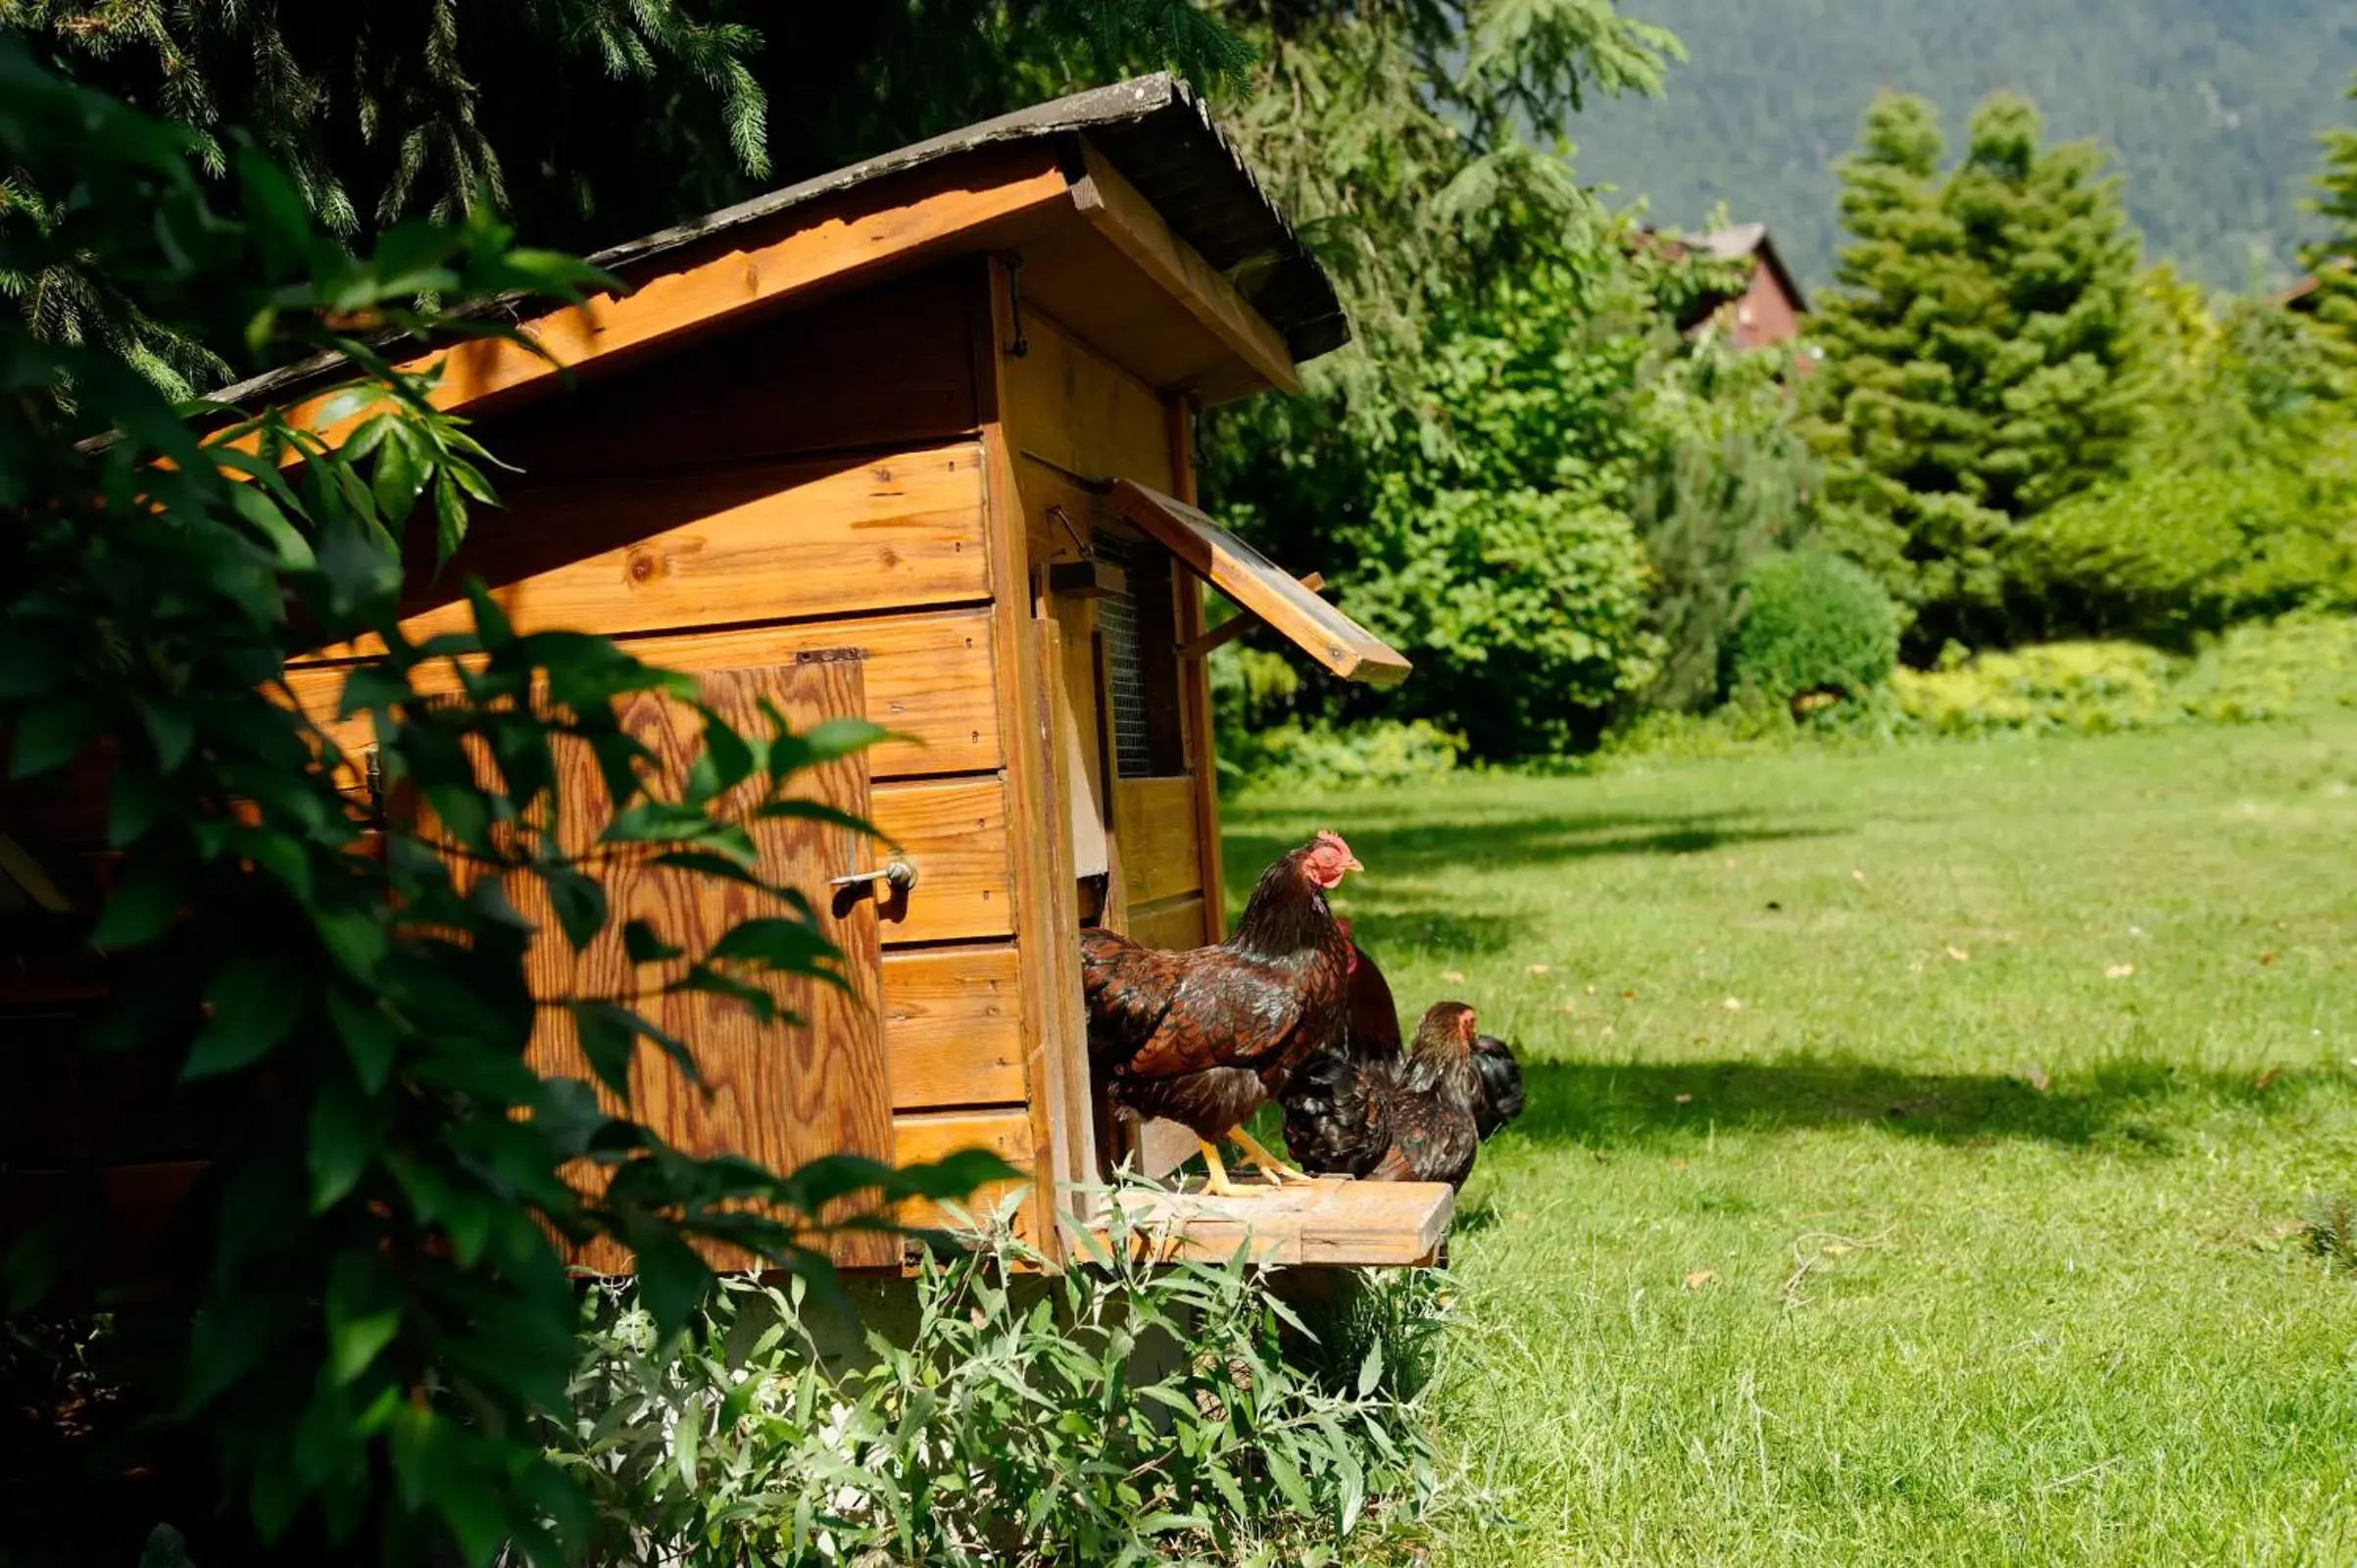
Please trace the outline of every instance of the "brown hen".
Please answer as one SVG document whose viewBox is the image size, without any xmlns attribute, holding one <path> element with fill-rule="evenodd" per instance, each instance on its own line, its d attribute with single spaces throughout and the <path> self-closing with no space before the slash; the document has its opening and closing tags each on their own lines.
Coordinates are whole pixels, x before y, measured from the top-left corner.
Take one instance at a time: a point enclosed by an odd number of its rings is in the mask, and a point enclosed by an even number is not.
<svg viewBox="0 0 2357 1568">
<path fill-rule="evenodd" d="M 1459 1002 L 1441 1002 L 1427 1010 L 1404 1057 L 1377 1054 L 1360 1058 L 1343 1051 L 1324 1052 L 1305 1062 L 1284 1088 L 1286 1145 L 1306 1170 L 1389 1181 L 1435 1181 L 1462 1188 L 1486 1133 L 1521 1110 L 1520 1077 L 1509 1049 L 1500 1041 L 1477 1033 L 1475 1009 Z M 1498 1104 L 1500 1066 L 1511 1076 L 1511 1103 Z"/>
<path fill-rule="evenodd" d="M 1212 1194 L 1243 1196 L 1227 1175 L 1217 1145 L 1232 1141 L 1257 1162 L 1270 1184 L 1305 1177 L 1269 1154 L 1241 1125 L 1258 1105 L 1273 1098 L 1302 1059 L 1341 1043 L 1350 945 L 1332 913 L 1326 895 L 1359 864 L 1340 836 L 1324 831 L 1277 861 L 1262 874 L 1231 937 L 1221 944 L 1185 951 L 1153 950 L 1106 930 L 1083 930 L 1081 947 L 1091 1053 L 1118 1106 L 1142 1116 L 1161 1116 L 1189 1126 L 1203 1148 Z"/>
</svg>

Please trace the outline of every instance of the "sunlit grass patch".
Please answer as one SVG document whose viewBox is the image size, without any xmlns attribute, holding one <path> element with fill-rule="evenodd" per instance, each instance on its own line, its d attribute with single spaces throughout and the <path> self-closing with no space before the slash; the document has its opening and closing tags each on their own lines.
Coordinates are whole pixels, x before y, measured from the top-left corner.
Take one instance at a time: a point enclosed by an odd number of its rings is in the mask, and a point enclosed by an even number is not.
<svg viewBox="0 0 2357 1568">
<path fill-rule="evenodd" d="M 2332 1261 L 2331 1203 L 2357 1181 L 2357 720 L 1763 758 L 1554 780 L 1483 778 L 1318 801 L 1255 800 L 1228 808 L 1231 887 L 1309 825 L 1339 827 L 1367 865 L 1346 905 L 1410 1013 L 1444 995 L 1470 1000 L 1529 1063 L 1531 1111 L 1487 1151 L 1466 1194 L 1452 1256 L 1463 1298 L 1429 1407 L 1453 1477 L 1445 1535 L 1454 1562 L 2344 1562 L 2357 1555 L 2357 1275 Z"/>
</svg>

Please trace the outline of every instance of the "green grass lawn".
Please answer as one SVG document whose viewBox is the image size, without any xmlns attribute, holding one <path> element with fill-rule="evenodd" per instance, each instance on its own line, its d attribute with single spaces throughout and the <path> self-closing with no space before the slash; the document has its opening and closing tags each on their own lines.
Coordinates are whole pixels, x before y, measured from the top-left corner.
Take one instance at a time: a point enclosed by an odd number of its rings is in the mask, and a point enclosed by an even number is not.
<svg viewBox="0 0 2357 1568">
<path fill-rule="evenodd" d="M 1452 1563 L 2357 1562 L 2357 1283 L 2311 1252 L 2299 1223 L 2316 1195 L 2357 1188 L 2357 719 L 2323 724 L 1767 758 L 1555 780 L 1501 778 L 1304 802 L 1259 797 L 1227 809 L 1232 887 L 1314 825 L 1340 828 L 1368 866 L 1344 903 L 1411 1016 L 1437 998 L 1464 998 L 1524 1054 L 1531 1110 L 1487 1150 L 1463 1200 L 1452 1252 L 1459 1309 L 1430 1408 L 1451 1484 L 1441 1529 Z"/>
</svg>

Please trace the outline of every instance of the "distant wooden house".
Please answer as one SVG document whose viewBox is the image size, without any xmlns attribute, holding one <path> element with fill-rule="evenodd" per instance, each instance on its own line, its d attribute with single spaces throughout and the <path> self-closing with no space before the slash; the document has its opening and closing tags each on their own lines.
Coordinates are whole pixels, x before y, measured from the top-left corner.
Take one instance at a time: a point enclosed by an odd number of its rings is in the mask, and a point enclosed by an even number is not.
<svg viewBox="0 0 2357 1568">
<path fill-rule="evenodd" d="M 895 738 L 817 779 L 823 798 L 877 823 L 883 844 L 808 826 L 762 840 L 773 879 L 837 894 L 825 913 L 851 963 L 849 995 L 813 994 L 808 1031 L 760 1033 L 698 997 L 666 1024 L 697 1043 L 714 1097 L 689 1094 L 661 1059 L 642 1062 L 639 1110 L 678 1146 L 792 1163 L 840 1150 L 909 1162 L 982 1146 L 1027 1171 L 1022 1226 L 1053 1257 L 1071 1184 L 1101 1180 L 1125 1155 L 1163 1168 L 1171 1145 L 1110 1121 L 1086 1050 L 1076 932 L 1096 920 L 1167 948 L 1216 941 L 1225 928 L 1209 686 L 1202 587 L 1208 582 L 1336 676 L 1387 684 L 1407 673 L 1404 660 L 1195 508 L 1194 420 L 1201 406 L 1298 383 L 1295 368 L 1349 336 L 1333 286 L 1185 86 L 1152 75 L 974 125 L 712 214 L 592 258 L 629 286 L 521 323 L 572 376 L 516 344 L 477 338 L 435 350 L 437 404 L 466 411 L 488 448 L 519 467 L 446 571 L 415 570 L 404 624 L 417 636 L 466 623 L 461 581 L 480 576 L 517 629 L 586 628 L 703 680 L 708 704 L 751 716 L 768 700 L 801 721 L 864 712 Z M 1191 1216 L 1203 1250 L 1225 1252 L 1249 1223 L 1276 1260 L 1399 1264 L 1431 1254 L 1449 1216 L 1447 1187 L 1328 1185 Z M 228 389 L 225 398 L 329 422 L 335 368 L 309 366 Z M 321 648 L 289 673 L 297 698 L 325 721 L 364 647 Z M 56 1157 L 137 1160 L 137 1149 L 44 1150 L 58 1118 L 21 1117 L 0 1177 Z M 554 1011 L 533 1053 L 544 1069 L 582 1072 L 569 1027 Z M 898 1267 L 892 1239 L 872 1233 L 837 1245 L 847 1267 Z M 581 972 L 561 941 L 535 956 L 535 983 L 564 988 Z M 639 715 L 659 756 L 685 739 L 658 704 Z M 357 757 L 372 739 L 360 719 L 329 723 Z"/>
<path fill-rule="evenodd" d="M 2304 276 L 2275 297 L 2275 303 L 2280 307 L 2298 314 L 2316 315 L 2323 305 L 2325 280 L 2321 272 Z M 2357 258 L 2327 259 L 2323 269 L 2344 275 L 2357 269 Z"/>
<path fill-rule="evenodd" d="M 1749 222 L 1692 236 L 1677 241 L 1716 260 L 1742 266 L 1743 281 L 1740 292 L 1707 300 L 1685 325 L 1691 334 L 1715 324 L 1741 348 L 1757 349 L 1792 340 L 1799 335 L 1809 306 L 1804 292 L 1784 263 L 1764 222 Z"/>
</svg>

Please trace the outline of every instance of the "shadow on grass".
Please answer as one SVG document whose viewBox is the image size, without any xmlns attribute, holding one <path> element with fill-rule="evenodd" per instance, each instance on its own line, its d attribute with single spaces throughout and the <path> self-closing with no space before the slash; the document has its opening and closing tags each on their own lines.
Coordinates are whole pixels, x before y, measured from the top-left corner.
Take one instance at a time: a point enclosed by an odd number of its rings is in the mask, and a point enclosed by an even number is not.
<svg viewBox="0 0 2357 1568">
<path fill-rule="evenodd" d="M 1357 943 L 1370 954 L 1404 956 L 1413 952 L 1446 953 L 1452 960 L 1506 953 L 1529 943 L 1530 918 L 1519 910 L 1473 907 L 1462 898 L 1437 894 L 1426 896 L 1397 891 L 1378 900 L 1353 899 L 1347 906 Z"/>
<path fill-rule="evenodd" d="M 2125 1059 L 2058 1076 L 2043 1091 L 2017 1075 L 1908 1071 L 1848 1056 L 1794 1055 L 1768 1060 L 1676 1063 L 1525 1062 L 1529 1108 L 1504 1136 L 1594 1149 L 1680 1144 L 1715 1130 L 1792 1130 L 1879 1125 L 1911 1137 L 1962 1145 L 2025 1140 L 2078 1148 L 2096 1143 L 2165 1154 L 2172 1148 L 2171 1113 L 2188 1100 L 2203 1099 L 2264 1109 L 2289 1104 L 2331 1074 L 2285 1074 L 2262 1091 L 2247 1074 L 2207 1072 L 2153 1060 Z"/>
<path fill-rule="evenodd" d="M 1839 836 L 1846 829 L 1821 824 L 1764 821 L 1746 810 L 1718 810 L 1685 813 L 1605 812 L 1510 816 L 1485 821 L 1378 826 L 1353 826 L 1347 800 L 1328 813 L 1324 824 L 1343 834 L 1373 876 L 1411 876 L 1451 867 L 1470 869 L 1573 862 L 1618 856 L 1701 854 L 1741 845 Z M 1231 812 L 1224 837 L 1225 865 L 1230 886 L 1248 891 L 1265 866 L 1301 844 L 1304 836 L 1290 829 L 1301 813 L 1263 808 Z M 1274 831 L 1279 820 L 1289 824 L 1286 832 Z"/>
</svg>

